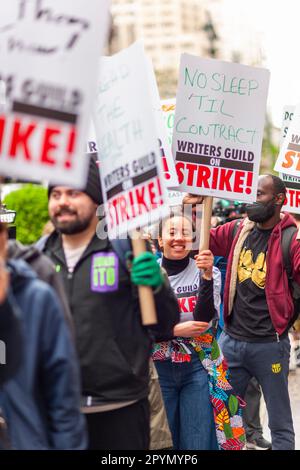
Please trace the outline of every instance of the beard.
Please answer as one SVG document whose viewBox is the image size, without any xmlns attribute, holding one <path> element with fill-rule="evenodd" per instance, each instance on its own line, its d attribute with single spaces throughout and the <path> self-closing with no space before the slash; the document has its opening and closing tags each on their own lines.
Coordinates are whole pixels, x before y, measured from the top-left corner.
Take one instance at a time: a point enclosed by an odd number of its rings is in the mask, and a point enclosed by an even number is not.
<svg viewBox="0 0 300 470">
<path fill-rule="evenodd" d="M 80 233 L 86 230 L 89 226 L 93 218 L 94 214 L 87 215 L 84 217 L 79 218 L 76 212 L 67 209 L 63 209 L 50 218 L 56 230 L 63 234 L 68 235 L 72 235 Z M 73 220 L 67 221 L 58 221 L 58 217 L 64 214 L 70 214 L 76 216 Z"/>
<path fill-rule="evenodd" d="M 267 222 L 270 218 L 274 216 L 276 209 L 276 205 L 274 200 L 273 199 L 267 203 L 257 202 L 251 203 L 253 204 L 248 204 L 246 205 L 246 209 L 247 215 L 249 219 L 250 220 L 257 223 L 262 223 Z"/>
</svg>

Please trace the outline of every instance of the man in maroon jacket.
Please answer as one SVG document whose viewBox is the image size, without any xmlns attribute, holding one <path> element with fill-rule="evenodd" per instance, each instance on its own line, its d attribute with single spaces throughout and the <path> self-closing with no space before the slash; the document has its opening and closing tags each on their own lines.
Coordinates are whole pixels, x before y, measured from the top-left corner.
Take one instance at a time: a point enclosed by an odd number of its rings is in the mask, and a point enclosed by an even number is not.
<svg viewBox="0 0 300 470">
<path fill-rule="evenodd" d="M 288 389 L 288 378 L 290 347 L 288 335 L 289 324 L 294 312 L 292 295 L 289 288 L 288 279 L 284 266 L 281 243 L 282 233 L 286 228 L 295 225 L 293 218 L 288 213 L 280 214 L 286 195 L 286 188 L 281 179 L 272 175 L 266 175 L 259 178 L 256 203 L 247 205 L 248 218 L 243 220 L 234 236 L 236 220 L 211 230 L 210 247 L 214 255 L 228 257 L 227 272 L 224 293 L 224 311 L 225 331 L 221 334 L 220 342 L 224 355 L 228 362 L 231 374 L 231 382 L 237 393 L 243 398 L 250 378 L 256 377 L 262 388 L 268 412 L 272 441 L 272 449 L 277 450 L 294 450 L 294 431 Z M 300 234 L 296 232 L 290 244 L 290 257 L 293 279 L 300 284 Z M 184 202 L 193 202 L 187 197 Z"/>
</svg>

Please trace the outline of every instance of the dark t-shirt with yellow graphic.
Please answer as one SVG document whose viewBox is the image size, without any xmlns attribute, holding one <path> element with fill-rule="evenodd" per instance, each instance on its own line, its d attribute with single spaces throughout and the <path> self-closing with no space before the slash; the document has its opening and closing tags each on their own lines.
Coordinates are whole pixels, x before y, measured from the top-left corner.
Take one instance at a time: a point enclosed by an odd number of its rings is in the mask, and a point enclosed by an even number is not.
<svg viewBox="0 0 300 470">
<path fill-rule="evenodd" d="M 265 342 L 277 340 L 276 333 L 271 320 L 266 300 L 265 291 L 265 284 L 267 268 L 266 261 L 266 257 L 268 241 L 272 230 L 260 230 L 256 227 L 250 232 L 243 245 L 239 260 L 237 278 L 237 290 L 232 313 L 229 319 L 230 322 L 226 330 L 231 336 L 242 341 L 257 342 Z"/>
</svg>

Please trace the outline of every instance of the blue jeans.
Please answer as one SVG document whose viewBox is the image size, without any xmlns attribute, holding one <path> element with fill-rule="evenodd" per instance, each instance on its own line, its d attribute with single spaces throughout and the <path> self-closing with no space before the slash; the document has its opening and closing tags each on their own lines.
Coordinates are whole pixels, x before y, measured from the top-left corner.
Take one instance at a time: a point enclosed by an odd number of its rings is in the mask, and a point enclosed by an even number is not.
<svg viewBox="0 0 300 470">
<path fill-rule="evenodd" d="M 207 373 L 195 352 L 193 352 L 191 363 L 172 363 L 171 360 L 163 361 L 156 361 L 155 364 L 157 369 L 169 424 L 173 440 L 173 446 L 175 450 L 218 450 L 212 407 L 209 396 L 208 379 Z"/>
<path fill-rule="evenodd" d="M 253 343 L 237 340 L 223 332 L 219 340 L 224 356 L 228 362 L 230 373 L 230 382 L 234 389 L 236 394 L 244 398 L 247 387 L 249 382 L 252 377 L 256 378 L 262 389 L 267 409 L 271 434 L 273 450 L 293 450 L 295 446 L 295 442 L 292 416 L 288 388 L 288 380 L 290 347 L 289 338 L 287 337 L 278 342 L 260 343 Z"/>
</svg>

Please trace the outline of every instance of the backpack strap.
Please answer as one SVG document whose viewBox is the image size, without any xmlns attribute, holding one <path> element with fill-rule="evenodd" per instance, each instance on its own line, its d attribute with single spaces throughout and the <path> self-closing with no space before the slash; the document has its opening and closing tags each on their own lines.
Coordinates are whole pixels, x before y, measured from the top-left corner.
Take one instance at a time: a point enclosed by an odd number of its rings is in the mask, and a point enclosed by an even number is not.
<svg viewBox="0 0 300 470">
<path fill-rule="evenodd" d="M 291 243 L 295 233 L 299 230 L 294 226 L 290 226 L 288 227 L 282 231 L 282 237 L 281 244 L 283 260 L 284 267 L 286 271 L 288 278 L 289 282 L 292 281 L 292 268 L 290 256 L 290 249 Z"/>
<path fill-rule="evenodd" d="M 50 235 L 44 235 L 33 245 L 35 248 L 41 252 L 43 252 L 44 249 L 46 245 Z"/>
<path fill-rule="evenodd" d="M 235 222 L 233 229 L 232 236 L 233 234 L 233 239 L 234 239 L 237 233 L 240 226 L 244 219 L 237 219 Z"/>
</svg>

